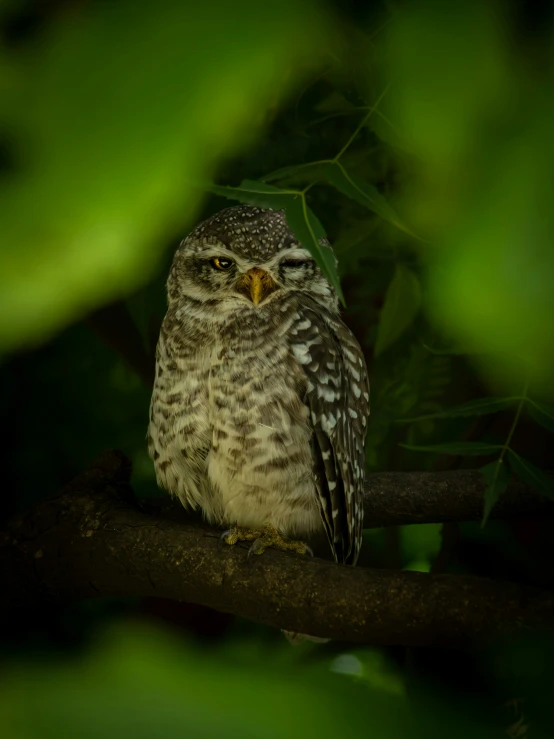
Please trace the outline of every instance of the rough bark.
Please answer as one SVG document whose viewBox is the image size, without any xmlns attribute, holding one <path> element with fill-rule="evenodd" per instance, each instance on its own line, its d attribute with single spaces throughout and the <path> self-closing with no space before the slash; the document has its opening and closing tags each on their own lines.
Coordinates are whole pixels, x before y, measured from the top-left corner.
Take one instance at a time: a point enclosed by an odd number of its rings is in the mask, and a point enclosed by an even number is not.
<svg viewBox="0 0 554 739">
<path fill-rule="evenodd" d="M 382 526 L 481 520 L 483 512 L 483 498 L 486 486 L 479 470 L 451 470 L 440 472 L 396 472 L 376 473 L 368 476 L 364 506 L 364 527 L 369 528 Z M 516 481 L 511 484 L 494 507 L 490 517 L 500 519 L 530 516 L 554 515 L 554 502 L 540 495 L 523 483 Z"/>
<path fill-rule="evenodd" d="M 5 602 L 12 606 L 25 605 L 45 599 L 58 600 L 100 596 L 152 596 L 201 604 L 276 627 L 339 639 L 383 645 L 400 644 L 410 646 L 462 645 L 471 640 L 537 627 L 551 629 L 554 623 L 554 592 L 468 576 L 440 575 L 346 567 L 324 561 L 268 550 L 261 556 L 247 557 L 246 546 L 218 547 L 218 531 L 176 512 L 172 506 L 146 512 L 134 499 L 129 484 L 130 464 L 122 454 L 110 451 L 57 495 L 12 521 L 0 535 L 0 572 Z M 455 514 L 457 498 L 461 518 L 479 515 L 480 481 L 474 472 L 376 474 L 368 480 L 368 523 L 401 523 L 451 519 Z M 511 489 L 500 512 L 515 514 L 519 510 L 527 514 L 553 510 L 520 485 Z M 410 501 L 411 496 L 419 497 L 419 504 Z"/>
</svg>

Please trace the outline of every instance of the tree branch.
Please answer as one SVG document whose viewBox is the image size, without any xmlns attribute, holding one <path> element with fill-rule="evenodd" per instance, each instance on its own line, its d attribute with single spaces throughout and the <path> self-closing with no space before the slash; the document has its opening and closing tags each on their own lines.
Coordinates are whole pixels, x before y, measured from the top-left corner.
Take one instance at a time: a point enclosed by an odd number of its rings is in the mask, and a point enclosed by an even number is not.
<svg viewBox="0 0 554 739">
<path fill-rule="evenodd" d="M 364 505 L 364 528 L 373 528 L 382 526 L 481 520 L 483 512 L 483 499 L 486 485 L 479 470 L 450 470 L 438 472 L 387 472 L 368 475 Z M 512 482 L 493 509 L 490 518 L 503 519 L 516 517 L 554 515 L 554 502 L 538 494 L 531 488 L 520 482 Z"/>
<path fill-rule="evenodd" d="M 247 558 L 245 546 L 218 548 L 218 530 L 172 512 L 147 513 L 135 502 L 129 485 L 130 463 L 121 453 L 108 452 L 57 495 L 12 521 L 0 536 L 0 568 L 5 602 L 13 606 L 33 604 L 43 599 L 83 598 L 100 596 L 151 596 L 197 603 L 280 628 L 350 641 L 411 646 L 462 645 L 468 640 L 535 627 L 551 628 L 554 623 L 554 594 L 548 591 L 469 576 L 428 574 L 346 567 L 319 560 L 268 550 L 260 557 Z M 454 515 L 454 503 L 441 501 L 444 494 L 473 501 L 460 509 L 471 513 L 480 483 L 473 472 L 447 473 L 397 473 L 372 476 L 369 481 L 370 516 L 380 523 L 405 523 L 407 519 L 447 520 Z M 515 485 L 507 499 L 520 503 L 525 513 L 544 510 L 542 503 Z"/>
</svg>

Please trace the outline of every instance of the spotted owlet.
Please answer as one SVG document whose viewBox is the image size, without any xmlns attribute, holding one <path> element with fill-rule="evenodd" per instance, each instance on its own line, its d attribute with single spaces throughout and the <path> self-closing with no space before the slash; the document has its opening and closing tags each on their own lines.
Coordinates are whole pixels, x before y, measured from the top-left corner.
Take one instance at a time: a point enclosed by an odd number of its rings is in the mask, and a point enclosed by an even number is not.
<svg viewBox="0 0 554 739">
<path fill-rule="evenodd" d="M 157 348 L 155 384 L 151 403 L 148 442 L 159 485 L 181 500 L 188 509 L 201 509 L 207 521 L 227 527 L 223 538 L 230 545 L 240 540 L 253 542 L 250 550 L 260 554 L 268 545 L 304 553 L 310 549 L 302 542 L 313 533 L 324 530 L 336 562 L 356 564 L 361 544 L 363 516 L 364 447 L 369 406 L 368 374 L 359 344 L 339 316 L 337 296 L 308 251 L 303 248 L 288 227 L 284 213 L 245 205 L 226 209 L 202 223 L 178 246 L 167 283 L 168 305 Z"/>
</svg>

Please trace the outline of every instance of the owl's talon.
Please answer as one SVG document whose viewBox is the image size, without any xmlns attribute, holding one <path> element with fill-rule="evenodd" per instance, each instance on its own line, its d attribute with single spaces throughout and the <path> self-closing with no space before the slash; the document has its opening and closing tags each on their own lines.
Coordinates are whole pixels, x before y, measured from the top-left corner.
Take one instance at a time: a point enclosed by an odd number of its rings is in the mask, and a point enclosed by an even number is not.
<svg viewBox="0 0 554 739">
<path fill-rule="evenodd" d="M 226 529 L 228 530 L 223 531 L 221 535 L 219 536 L 217 546 L 218 549 L 221 549 L 224 543 L 228 544 L 231 543 L 227 541 L 227 537 L 231 535 L 232 532 L 231 529 Z"/>
<path fill-rule="evenodd" d="M 268 546 L 263 537 L 259 537 L 259 538 L 255 540 L 249 548 L 247 556 L 248 560 L 252 554 L 261 555 L 265 550 Z"/>
<path fill-rule="evenodd" d="M 240 541 L 249 541 L 253 542 L 248 551 L 248 559 L 252 553 L 258 555 L 263 553 L 267 547 L 271 547 L 285 551 L 293 551 L 300 554 L 307 554 L 313 557 L 314 555 L 312 550 L 308 545 L 303 542 L 284 538 L 275 526 L 268 524 L 261 530 L 245 528 L 234 525 L 221 534 L 218 541 L 218 549 L 224 543 L 231 546 Z"/>
<path fill-rule="evenodd" d="M 262 532 L 260 530 L 238 527 L 240 526 L 233 525 L 221 534 L 218 541 L 218 549 L 224 543 L 231 546 L 235 545 L 238 541 L 255 541 L 262 536 Z"/>
<path fill-rule="evenodd" d="M 268 523 L 264 528 L 260 537 L 255 540 L 249 550 L 248 557 L 251 554 L 262 554 L 266 548 L 271 547 L 284 551 L 293 551 L 299 554 L 308 554 L 313 557 L 313 551 L 308 545 L 301 541 L 291 540 L 283 537 L 276 527 Z"/>
</svg>

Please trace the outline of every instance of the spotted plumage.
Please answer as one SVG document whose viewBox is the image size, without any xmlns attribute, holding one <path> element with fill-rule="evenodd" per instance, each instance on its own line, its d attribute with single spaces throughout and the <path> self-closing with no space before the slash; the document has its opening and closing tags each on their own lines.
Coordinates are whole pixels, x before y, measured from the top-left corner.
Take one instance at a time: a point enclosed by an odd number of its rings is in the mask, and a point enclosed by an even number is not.
<svg viewBox="0 0 554 739">
<path fill-rule="evenodd" d="M 159 484 L 180 499 L 187 508 L 200 509 L 210 523 L 259 531 L 268 526 L 285 537 L 305 538 L 323 528 L 336 561 L 355 564 L 359 554 L 363 515 L 364 446 L 369 405 L 369 389 L 364 357 L 355 338 L 339 317 L 337 296 L 307 251 L 302 248 L 287 225 L 284 213 L 247 206 L 226 209 L 201 224 L 182 242 L 175 255 L 168 281 L 168 310 L 162 326 L 157 351 L 156 379 L 151 404 L 148 441 Z"/>
</svg>

